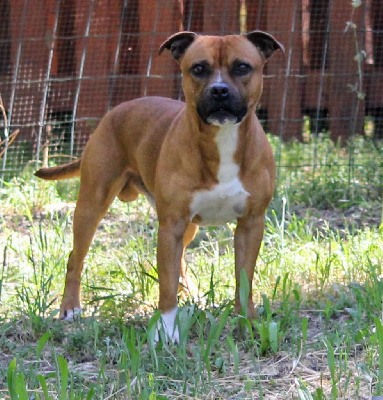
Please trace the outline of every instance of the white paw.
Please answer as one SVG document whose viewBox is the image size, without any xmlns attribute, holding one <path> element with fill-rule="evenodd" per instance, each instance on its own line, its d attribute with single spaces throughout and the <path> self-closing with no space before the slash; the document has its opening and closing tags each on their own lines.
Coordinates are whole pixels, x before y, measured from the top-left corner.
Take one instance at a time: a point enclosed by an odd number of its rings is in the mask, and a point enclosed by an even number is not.
<svg viewBox="0 0 383 400">
<path fill-rule="evenodd" d="M 82 309 L 77 307 L 72 310 L 67 310 L 64 317 L 63 316 L 62 320 L 70 321 L 73 321 L 81 317 L 82 311 Z"/>
<path fill-rule="evenodd" d="M 179 330 L 178 326 L 176 326 L 175 322 L 178 309 L 177 305 L 172 310 L 162 313 L 160 319 L 157 324 L 156 333 L 154 338 L 156 344 L 159 340 L 159 332 L 163 327 L 166 338 L 170 339 L 174 343 L 179 343 Z"/>
</svg>

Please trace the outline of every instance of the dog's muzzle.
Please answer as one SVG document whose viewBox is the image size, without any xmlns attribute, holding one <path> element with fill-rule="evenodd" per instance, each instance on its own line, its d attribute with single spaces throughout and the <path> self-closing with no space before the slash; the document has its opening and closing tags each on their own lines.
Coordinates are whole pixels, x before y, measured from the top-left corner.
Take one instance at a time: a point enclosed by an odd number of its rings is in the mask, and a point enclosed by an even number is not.
<svg viewBox="0 0 383 400">
<path fill-rule="evenodd" d="M 247 112 L 247 107 L 237 93 L 234 93 L 226 83 L 216 83 L 210 86 L 209 86 L 200 100 L 197 104 L 197 111 L 203 122 L 209 125 L 223 125 L 227 123 L 235 124 L 241 122 Z"/>
</svg>

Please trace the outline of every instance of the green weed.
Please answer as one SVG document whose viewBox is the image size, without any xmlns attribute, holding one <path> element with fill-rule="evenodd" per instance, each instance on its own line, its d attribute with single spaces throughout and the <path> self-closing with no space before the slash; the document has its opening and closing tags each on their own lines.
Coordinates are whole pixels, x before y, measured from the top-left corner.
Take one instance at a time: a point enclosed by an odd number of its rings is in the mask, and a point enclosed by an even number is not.
<svg viewBox="0 0 383 400">
<path fill-rule="evenodd" d="M 177 320 L 180 330 L 180 343 L 176 346 L 164 340 L 157 345 L 153 341 L 159 316 L 155 311 L 158 292 L 156 264 L 156 238 L 157 222 L 153 212 L 143 200 L 126 205 L 116 201 L 100 226 L 85 264 L 82 296 L 85 316 L 71 325 L 57 320 L 58 301 L 62 291 L 67 257 L 71 248 L 72 205 L 64 202 L 75 199 L 78 182 L 72 184 L 36 181 L 28 172 L 7 182 L 1 190 L 2 206 L 0 224 L 0 398 L 25 399 L 152 399 L 189 397 L 230 399 L 266 397 L 322 400 L 337 398 L 368 398 L 382 393 L 383 377 L 382 345 L 383 291 L 382 280 L 383 242 L 381 229 L 382 159 L 369 142 L 356 139 L 350 152 L 324 138 L 308 138 L 305 144 L 291 143 L 282 145 L 278 191 L 267 215 L 265 235 L 253 283 L 254 295 L 260 317 L 255 321 L 249 321 L 246 314 L 249 285 L 243 272 L 240 284 L 241 315 L 234 315 L 232 300 L 235 292 L 233 237 L 235 226 L 201 229 L 186 255 L 189 265 L 190 277 L 197 287 L 196 293 L 181 299 Z M 316 165 L 312 165 L 314 150 Z"/>
</svg>

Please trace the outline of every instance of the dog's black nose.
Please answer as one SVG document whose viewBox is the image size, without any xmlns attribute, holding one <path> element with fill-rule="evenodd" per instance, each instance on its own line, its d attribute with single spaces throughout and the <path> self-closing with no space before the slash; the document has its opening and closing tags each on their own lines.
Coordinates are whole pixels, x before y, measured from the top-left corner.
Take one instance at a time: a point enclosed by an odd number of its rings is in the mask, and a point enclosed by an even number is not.
<svg viewBox="0 0 383 400">
<path fill-rule="evenodd" d="M 217 84 L 213 84 L 210 88 L 210 92 L 215 100 L 221 100 L 227 97 L 229 93 L 229 88 L 227 84 L 223 83 L 215 83 Z"/>
</svg>

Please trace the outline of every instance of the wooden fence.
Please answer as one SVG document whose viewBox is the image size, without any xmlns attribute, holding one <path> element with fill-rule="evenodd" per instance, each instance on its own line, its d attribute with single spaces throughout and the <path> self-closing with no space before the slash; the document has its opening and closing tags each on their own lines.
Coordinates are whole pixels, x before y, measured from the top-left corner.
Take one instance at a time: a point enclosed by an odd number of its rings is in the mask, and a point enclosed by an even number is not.
<svg viewBox="0 0 383 400">
<path fill-rule="evenodd" d="M 259 105 L 259 114 L 267 123 L 269 130 L 287 140 L 293 138 L 302 139 L 302 123 L 310 118 L 312 134 L 329 129 L 334 140 L 350 138 L 353 134 L 363 134 L 367 115 L 373 127 L 375 137 L 383 137 L 383 6 L 381 0 L 362 0 L 359 7 L 356 0 L 157 0 L 0 0 L 0 93 L 7 111 L 9 126 L 5 127 L 5 133 L 19 128 L 21 132 L 13 147 L 24 142 L 33 142 L 34 157 L 41 158 L 41 148 L 48 135 L 58 135 L 60 140 L 68 144 L 70 153 L 80 152 L 95 124 L 106 111 L 118 103 L 140 96 L 155 95 L 182 98 L 178 67 L 168 54 L 156 55 L 160 44 L 171 34 L 180 30 L 190 30 L 206 34 L 230 34 L 259 29 L 270 32 L 286 46 L 286 55 L 276 54 L 267 65 L 264 92 Z M 3 157 L 3 170 L 7 169 L 7 157 Z"/>
</svg>

